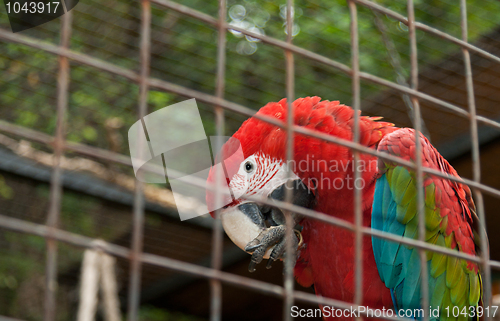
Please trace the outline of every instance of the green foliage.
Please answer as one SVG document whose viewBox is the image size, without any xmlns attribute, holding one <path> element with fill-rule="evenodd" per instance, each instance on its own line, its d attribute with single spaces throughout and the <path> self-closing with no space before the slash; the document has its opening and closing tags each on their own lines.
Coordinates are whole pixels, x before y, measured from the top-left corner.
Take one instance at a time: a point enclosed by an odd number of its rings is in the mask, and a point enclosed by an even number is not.
<svg viewBox="0 0 500 321">
<path fill-rule="evenodd" d="M 2 264 L 0 264 L 0 301 L 0 310 L 3 315 L 11 315 L 15 313 L 17 303 L 22 295 L 27 286 L 27 282 L 31 282 L 40 277 L 44 270 L 45 242 L 43 238 L 37 236 L 21 234 L 3 230 L 0 234 L 0 242 L 2 245 L 0 248 L 0 255 Z M 36 302 L 33 302 L 26 310 L 25 316 L 34 316 L 31 313 Z"/>
<path fill-rule="evenodd" d="M 14 191 L 13 190 L 5 181 L 4 177 L 1 174 L 0 177 L 0 197 L 1 197 L 5 199 L 11 199 L 13 196 Z"/>
<path fill-rule="evenodd" d="M 172 95 L 168 93 L 157 91 L 150 91 L 149 94 L 148 98 L 148 102 L 152 108 L 153 110 L 157 110 L 167 106 L 172 99 Z"/>
</svg>

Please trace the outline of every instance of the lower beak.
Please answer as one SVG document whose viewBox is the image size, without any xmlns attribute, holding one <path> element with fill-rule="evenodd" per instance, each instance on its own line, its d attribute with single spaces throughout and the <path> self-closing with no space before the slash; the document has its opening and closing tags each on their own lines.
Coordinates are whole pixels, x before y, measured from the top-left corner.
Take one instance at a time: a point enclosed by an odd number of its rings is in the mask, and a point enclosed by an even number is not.
<svg viewBox="0 0 500 321">
<path fill-rule="evenodd" d="M 221 218 L 224 230 L 229 237 L 239 248 L 243 249 L 263 231 L 270 226 L 285 225 L 285 218 L 281 210 L 275 207 L 254 203 L 256 202 L 247 202 L 239 205 L 226 208 L 221 211 Z M 286 189 L 291 187 L 292 191 L 292 203 L 299 206 L 310 208 L 314 205 L 314 195 L 299 178 L 293 181 L 287 187 L 286 184 L 281 185 L 270 193 L 268 197 L 274 200 L 284 201 Z M 303 218 L 295 213 L 291 213 L 296 225 Z M 270 247 L 266 252 L 264 258 L 268 259 L 273 247 Z"/>
</svg>

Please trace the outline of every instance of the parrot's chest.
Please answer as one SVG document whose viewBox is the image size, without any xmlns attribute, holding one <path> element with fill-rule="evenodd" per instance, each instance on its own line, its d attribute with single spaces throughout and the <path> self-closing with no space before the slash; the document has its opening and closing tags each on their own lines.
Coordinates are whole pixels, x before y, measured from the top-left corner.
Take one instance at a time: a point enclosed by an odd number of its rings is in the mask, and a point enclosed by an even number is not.
<svg viewBox="0 0 500 321">
<path fill-rule="evenodd" d="M 316 292 L 320 295 L 348 302 L 353 302 L 355 293 L 355 240 L 353 232 L 342 228 L 316 221 L 305 221 L 303 233 L 306 239 L 310 257 L 310 265 L 313 275 Z M 392 308 L 392 301 L 389 290 L 380 279 L 374 258 L 370 236 L 364 236 L 362 253 L 363 259 L 363 305 L 375 308 Z"/>
</svg>

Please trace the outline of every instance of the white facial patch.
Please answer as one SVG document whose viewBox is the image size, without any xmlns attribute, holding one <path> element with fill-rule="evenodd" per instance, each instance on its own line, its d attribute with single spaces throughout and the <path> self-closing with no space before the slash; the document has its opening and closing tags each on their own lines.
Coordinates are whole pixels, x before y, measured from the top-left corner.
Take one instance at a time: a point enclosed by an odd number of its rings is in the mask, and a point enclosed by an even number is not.
<svg viewBox="0 0 500 321">
<path fill-rule="evenodd" d="M 238 172 L 232 177 L 229 185 L 235 198 L 244 198 L 245 195 L 252 196 L 257 196 L 268 197 L 275 189 L 284 184 L 288 181 L 286 170 L 286 166 L 283 161 L 276 159 L 272 159 L 266 155 L 259 153 L 257 153 L 245 159 L 240 165 Z M 292 171 L 290 180 L 296 180 L 300 178 Z M 249 170 L 249 166 L 254 167 Z"/>
<path fill-rule="evenodd" d="M 280 186 L 286 183 L 288 179 L 286 171 L 286 166 L 283 161 L 276 159 L 272 159 L 267 156 L 259 153 L 250 156 L 241 163 L 238 172 L 232 177 L 229 185 L 233 193 L 234 197 L 243 200 L 240 204 L 245 202 L 245 196 L 259 196 L 267 198 L 272 192 Z M 264 229 L 253 222 L 251 218 L 246 215 L 234 205 L 222 210 L 221 214 L 221 218 L 224 230 L 231 240 L 240 248 L 244 250 L 245 246 L 259 235 Z M 264 258 L 268 259 L 274 245 L 266 251 Z M 293 171 L 290 180 L 300 179 Z"/>
</svg>

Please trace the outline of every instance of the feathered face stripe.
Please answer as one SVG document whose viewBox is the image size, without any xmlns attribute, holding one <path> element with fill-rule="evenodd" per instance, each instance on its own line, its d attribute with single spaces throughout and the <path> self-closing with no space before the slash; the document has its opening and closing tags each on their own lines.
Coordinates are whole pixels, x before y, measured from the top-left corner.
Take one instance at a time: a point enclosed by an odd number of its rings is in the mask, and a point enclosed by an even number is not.
<svg viewBox="0 0 500 321">
<path fill-rule="evenodd" d="M 257 153 L 246 158 L 240 165 L 238 172 L 230 179 L 230 187 L 234 194 L 251 196 L 249 195 L 259 195 L 266 197 L 276 188 L 285 183 L 287 178 L 285 166 L 284 162 L 280 159 L 274 158 L 260 152 Z M 292 174 L 292 179 L 297 179 L 298 177 L 294 174 Z"/>
</svg>

